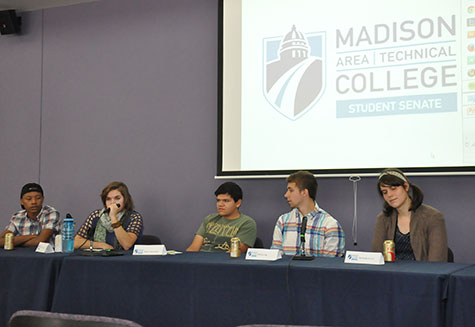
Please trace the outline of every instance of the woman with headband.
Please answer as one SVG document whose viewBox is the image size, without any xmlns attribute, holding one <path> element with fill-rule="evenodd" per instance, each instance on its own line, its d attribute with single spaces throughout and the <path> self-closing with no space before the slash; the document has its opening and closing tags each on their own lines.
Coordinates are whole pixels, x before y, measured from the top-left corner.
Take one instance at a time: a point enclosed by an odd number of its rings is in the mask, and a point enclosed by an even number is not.
<svg viewBox="0 0 475 327">
<path fill-rule="evenodd" d="M 394 240 L 395 244 L 396 260 L 438 261 L 446 262 L 448 253 L 447 238 L 444 216 L 440 211 L 427 205 L 423 204 L 423 192 L 417 185 L 410 183 L 402 171 L 395 169 L 386 169 L 380 174 L 378 182 L 378 190 L 384 201 L 383 211 L 378 215 L 374 232 L 372 249 L 377 252 L 383 252 L 383 241 L 388 240 Z"/>
</svg>

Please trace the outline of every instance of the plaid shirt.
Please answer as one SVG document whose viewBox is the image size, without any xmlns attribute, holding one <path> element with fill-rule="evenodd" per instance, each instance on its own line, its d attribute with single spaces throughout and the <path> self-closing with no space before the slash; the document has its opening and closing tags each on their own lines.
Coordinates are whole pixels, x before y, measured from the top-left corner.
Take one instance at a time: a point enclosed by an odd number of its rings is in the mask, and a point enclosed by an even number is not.
<svg viewBox="0 0 475 327">
<path fill-rule="evenodd" d="M 134 210 L 130 211 L 130 218 L 129 223 L 124 230 L 129 233 L 135 233 L 139 239 L 142 234 L 143 228 L 143 219 L 140 213 Z M 88 217 L 77 233 L 81 237 L 87 239 L 88 237 L 88 233 L 91 228 L 95 228 L 98 220 L 99 220 L 102 209 L 98 209 L 93 211 Z M 107 232 L 109 234 L 114 235 L 114 232 L 111 233 Z"/>
<path fill-rule="evenodd" d="M 316 205 L 315 209 L 307 215 L 307 224 L 305 236 L 305 252 L 310 255 L 317 256 L 335 257 L 344 255 L 345 247 L 345 235 L 342 228 L 336 219 Z M 290 212 L 280 216 L 275 226 L 272 244 L 271 248 L 283 250 L 286 255 L 294 255 L 300 252 L 300 226 L 303 218 L 297 207 Z"/>
<path fill-rule="evenodd" d="M 15 213 L 12 217 L 9 223 L 5 229 L 11 231 L 15 236 L 22 235 L 39 235 L 43 229 L 49 229 L 53 230 L 53 236 L 60 232 L 60 215 L 58 211 L 54 208 L 45 204 L 35 220 L 28 218 L 26 210 L 21 210 Z M 53 238 L 49 241 L 51 242 Z"/>
</svg>

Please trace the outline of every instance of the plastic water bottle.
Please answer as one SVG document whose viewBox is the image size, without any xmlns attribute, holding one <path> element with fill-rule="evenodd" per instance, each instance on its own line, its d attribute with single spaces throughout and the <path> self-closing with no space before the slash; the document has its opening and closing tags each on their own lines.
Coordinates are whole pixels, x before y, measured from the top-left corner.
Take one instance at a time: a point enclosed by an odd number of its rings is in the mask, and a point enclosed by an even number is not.
<svg viewBox="0 0 475 327">
<path fill-rule="evenodd" d="M 63 253 L 72 253 L 74 250 L 74 218 L 68 213 L 65 218 L 63 222 L 62 231 L 62 249 Z"/>
</svg>

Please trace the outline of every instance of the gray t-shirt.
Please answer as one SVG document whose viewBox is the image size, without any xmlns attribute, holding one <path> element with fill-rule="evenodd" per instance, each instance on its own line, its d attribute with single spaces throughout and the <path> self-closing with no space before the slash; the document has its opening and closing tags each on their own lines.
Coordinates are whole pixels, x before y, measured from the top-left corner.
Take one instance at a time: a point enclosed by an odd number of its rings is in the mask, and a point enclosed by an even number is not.
<svg viewBox="0 0 475 327">
<path fill-rule="evenodd" d="M 196 234 L 201 236 L 204 238 L 204 242 L 200 250 L 204 252 L 225 252 L 229 251 L 231 242 L 229 241 L 234 237 L 238 237 L 241 242 L 253 248 L 255 242 L 257 230 L 256 224 L 254 220 L 248 216 L 241 214 L 237 219 L 227 219 L 217 214 L 211 214 L 206 217 L 198 230 Z"/>
</svg>

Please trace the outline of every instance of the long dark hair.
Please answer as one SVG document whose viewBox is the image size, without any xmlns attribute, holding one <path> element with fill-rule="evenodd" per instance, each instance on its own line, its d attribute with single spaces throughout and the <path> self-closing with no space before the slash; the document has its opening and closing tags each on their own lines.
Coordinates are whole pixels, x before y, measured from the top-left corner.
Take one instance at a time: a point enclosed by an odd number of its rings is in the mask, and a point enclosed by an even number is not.
<svg viewBox="0 0 475 327">
<path fill-rule="evenodd" d="M 382 171 L 378 179 L 377 189 L 380 196 L 384 199 L 383 195 L 380 188 L 381 184 L 392 186 L 404 186 L 404 183 L 407 182 L 409 186 L 408 194 L 411 200 L 411 207 L 408 209 L 411 211 L 415 211 L 422 204 L 424 196 L 422 189 L 418 186 L 410 182 L 401 170 L 394 168 L 386 169 Z M 395 209 L 389 205 L 385 200 L 384 202 L 383 211 L 386 216 L 390 216 Z"/>
</svg>

